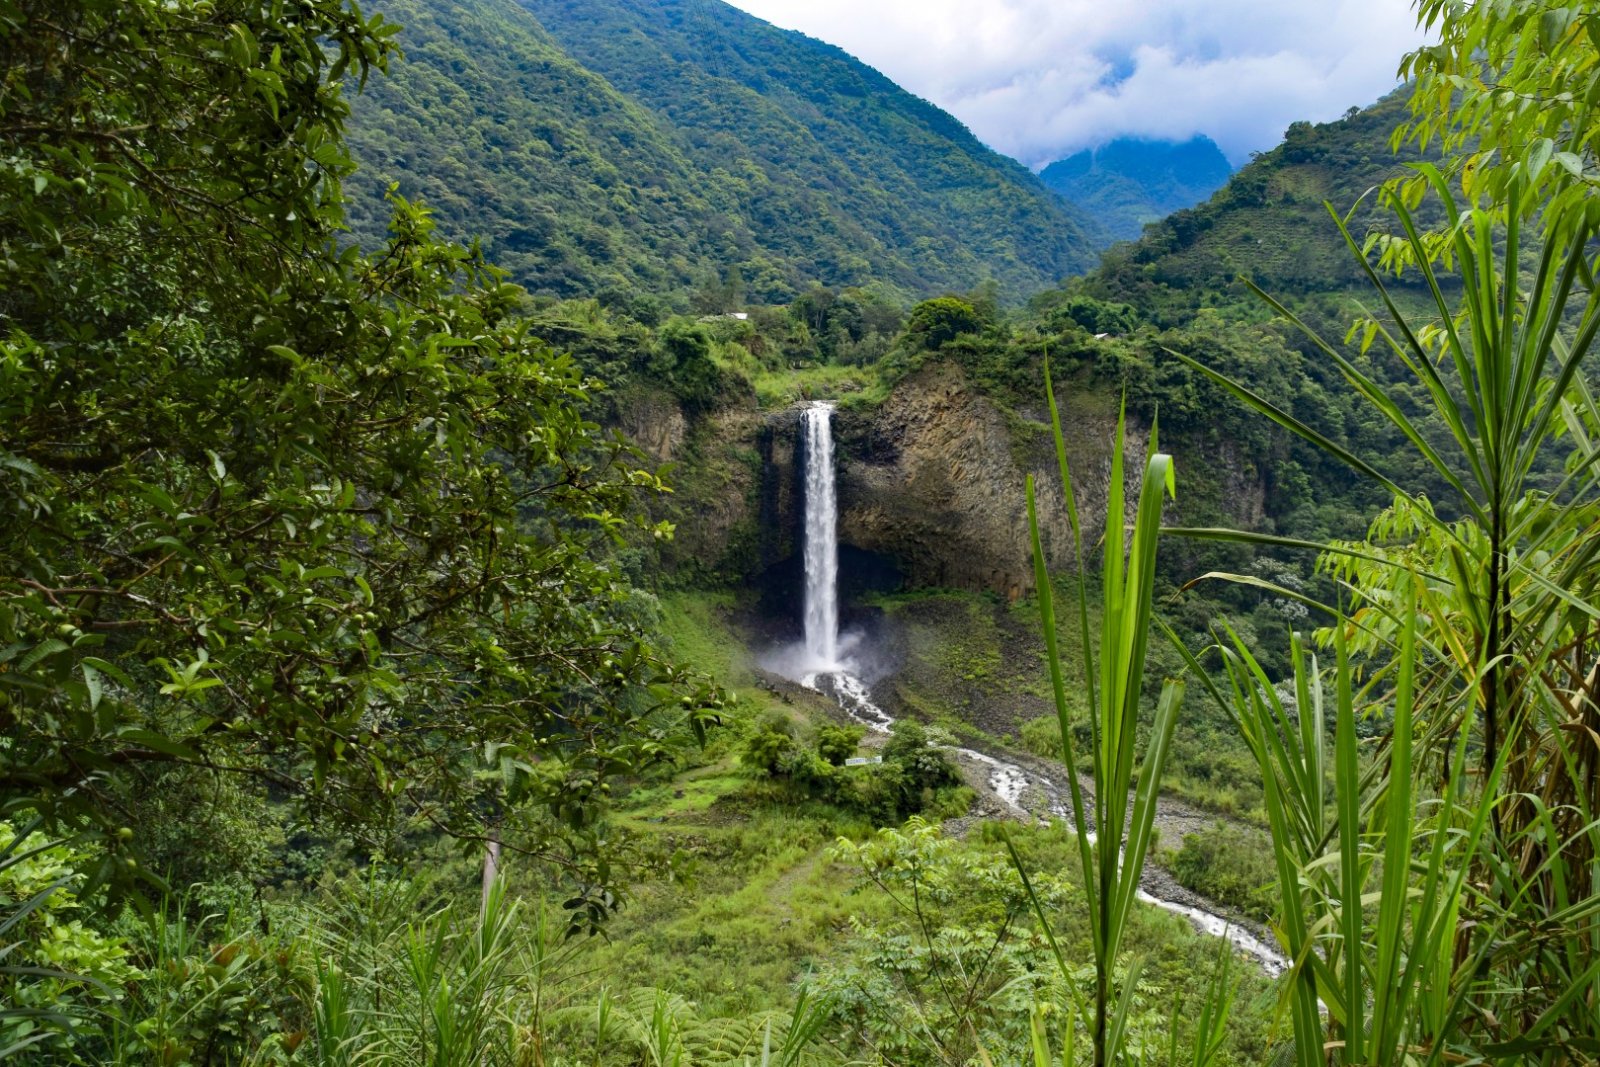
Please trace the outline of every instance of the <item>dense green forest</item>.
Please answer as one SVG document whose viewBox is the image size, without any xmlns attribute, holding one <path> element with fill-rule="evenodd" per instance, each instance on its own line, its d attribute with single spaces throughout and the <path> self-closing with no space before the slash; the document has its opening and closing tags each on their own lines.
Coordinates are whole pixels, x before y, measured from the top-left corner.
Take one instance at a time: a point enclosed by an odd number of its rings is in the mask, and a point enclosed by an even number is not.
<svg viewBox="0 0 1600 1067">
<path fill-rule="evenodd" d="M 1342 120 L 1325 124 L 1295 123 L 1287 130 L 1283 143 L 1245 166 L 1209 201 L 1161 220 L 1138 242 L 1112 250 L 1095 272 L 1087 291 L 1100 298 L 1132 303 L 1159 325 L 1180 325 L 1209 307 L 1231 316 L 1267 319 L 1271 311 L 1247 290 L 1246 278 L 1331 327 L 1348 316 L 1350 300 L 1370 298 L 1360 262 L 1349 254 L 1324 205 L 1329 203 L 1340 213 L 1357 212 L 1349 226 L 1362 239 L 1371 231 L 1390 232 L 1398 227 L 1375 190 L 1405 166 L 1433 153 L 1413 142 L 1391 146 L 1392 131 L 1406 116 L 1410 90 L 1400 89 L 1370 108 L 1350 111 Z M 1424 285 L 1419 278 L 1398 279 L 1401 292 Z"/>
<path fill-rule="evenodd" d="M 26 1064 L 844 1065 L 1574 1065 L 1600 1056 L 1599 412 L 1585 363 L 1600 327 L 1594 178 L 1600 8 L 1417 2 L 1438 43 L 1404 60 L 1405 89 L 1333 124 L 1298 124 L 1204 204 L 1159 221 L 1087 274 L 1082 231 L 1028 174 L 843 54 L 711 3 L 387 3 L 370 15 L 344 0 L 0 0 L 0 866 L 0 1058 Z M 840 485 L 842 634 L 877 656 L 805 676 L 767 656 L 794 635 L 804 451 L 798 421 L 828 400 Z"/>
<path fill-rule="evenodd" d="M 461 6 L 425 0 L 387 0 L 374 8 L 408 27 L 393 78 L 376 81 L 355 103 L 349 138 L 363 169 L 348 184 L 352 224 L 367 239 L 381 237 L 387 217 L 382 195 L 389 181 L 434 208 L 443 233 L 460 240 L 481 239 L 488 254 L 530 292 L 727 311 L 745 302 L 787 302 L 812 282 L 836 287 L 879 285 L 903 300 L 997 280 L 1013 300 L 1089 267 L 1103 240 L 1092 221 L 1044 188 L 1025 168 L 985 147 L 955 120 L 836 49 L 776 28 L 722 3 L 527 3 L 499 0 Z"/>
</svg>

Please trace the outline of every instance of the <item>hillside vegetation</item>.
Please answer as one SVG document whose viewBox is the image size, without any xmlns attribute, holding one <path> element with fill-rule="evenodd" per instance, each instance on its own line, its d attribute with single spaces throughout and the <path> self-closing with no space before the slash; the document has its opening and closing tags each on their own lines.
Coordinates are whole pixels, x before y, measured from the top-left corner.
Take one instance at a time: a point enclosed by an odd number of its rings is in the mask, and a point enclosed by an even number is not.
<svg viewBox="0 0 1600 1067">
<path fill-rule="evenodd" d="M 1374 195 L 1378 186 L 1405 173 L 1405 165 L 1429 157 L 1409 143 L 1396 152 L 1390 147 L 1391 134 L 1405 115 L 1409 92 L 1401 88 L 1369 108 L 1349 112 L 1343 119 L 1321 124 L 1294 122 L 1281 145 L 1260 155 L 1230 178 L 1224 188 L 1206 203 L 1174 213 L 1151 226 L 1138 242 L 1113 249 L 1085 281 L 1083 291 L 1099 298 L 1131 304 L 1158 326 L 1182 325 L 1207 308 L 1258 321 L 1271 315 L 1265 304 L 1250 293 L 1241 279 L 1248 278 L 1276 297 L 1333 325 L 1350 318 L 1353 300 L 1370 298 L 1360 266 L 1346 247 L 1324 204 L 1342 214 L 1355 211 L 1349 227 L 1359 239 L 1372 230 L 1391 231 L 1396 225 Z M 1400 279 L 1401 291 L 1421 288 L 1419 277 Z"/>
<path fill-rule="evenodd" d="M 21 1064 L 324 1067 L 1178 1067 L 1593 1067 L 1600 1039 L 1600 413 L 1586 365 L 1599 334 L 1600 5 L 1416 3 L 1440 43 L 1406 59 L 1416 95 L 1290 134 L 1202 207 L 1163 220 L 1097 270 L 1009 303 L 994 271 L 974 279 L 925 231 L 876 236 L 827 167 L 890 160 L 885 129 L 944 131 L 917 210 L 978 227 L 990 192 L 1029 199 L 975 179 L 960 132 L 828 51 L 703 2 L 538 4 L 393 0 L 421 28 L 403 64 L 399 28 L 345 0 L 0 0 L 0 705 L 0 1059 Z M 831 568 L 802 542 L 805 483 L 837 488 L 839 645 L 849 659 L 777 673 L 802 597 Z M 439 237 L 487 218 L 529 292 L 476 248 Z M 866 241 L 860 285 L 806 272 L 840 252 Z M 371 81 L 357 125 L 373 180 L 350 157 L 348 91 Z M 1395 137 L 1440 151 L 1409 175 L 1382 148 Z M 836 465 L 824 480 L 801 431 L 827 425 Z M 1316 202 L 1344 209 L 1384 179 L 1342 236 Z M 756 224 L 762 202 L 810 214 Z M 784 189 L 742 199 L 739 174 Z M 1346 339 L 1358 298 L 1379 313 Z M 1393 237 L 1342 261 L 1375 227 Z M 1240 272 L 1282 300 L 1272 315 Z"/>
<path fill-rule="evenodd" d="M 486 251 L 529 291 L 560 296 L 605 295 L 619 303 L 644 294 L 706 311 L 731 310 L 745 301 L 786 303 L 813 281 L 836 287 L 876 284 L 905 299 L 996 280 L 1015 299 L 1090 267 L 1103 239 L 1095 227 L 1019 165 L 982 146 L 959 122 L 836 49 L 765 23 L 715 0 L 633 3 L 611 0 L 556 2 L 383 0 L 375 8 L 403 25 L 404 58 L 355 100 L 350 144 L 365 169 L 349 184 L 354 228 L 368 241 L 383 233 L 382 191 L 391 180 L 432 206 L 444 232 L 458 239 L 482 238 Z"/>
</svg>

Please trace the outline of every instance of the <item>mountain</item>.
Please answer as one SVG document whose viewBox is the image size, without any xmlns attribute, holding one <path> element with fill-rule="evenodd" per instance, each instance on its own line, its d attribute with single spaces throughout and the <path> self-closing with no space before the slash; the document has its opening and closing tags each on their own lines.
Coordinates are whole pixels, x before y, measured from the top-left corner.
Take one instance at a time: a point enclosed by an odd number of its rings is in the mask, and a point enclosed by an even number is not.
<svg viewBox="0 0 1600 1067">
<path fill-rule="evenodd" d="M 1409 89 L 1398 89 L 1372 106 L 1325 124 L 1298 122 L 1290 126 L 1282 143 L 1242 168 L 1209 202 L 1176 212 L 1147 228 L 1140 240 L 1108 251 L 1101 266 L 1081 281 L 1080 291 L 1095 297 L 1134 305 L 1151 322 L 1162 327 L 1185 325 L 1204 309 L 1218 310 L 1230 318 L 1267 318 L 1266 306 L 1243 284 L 1247 277 L 1273 295 L 1327 325 L 1329 333 L 1341 337 L 1354 300 L 1371 296 L 1359 264 L 1346 246 L 1324 204 L 1351 215 L 1350 228 L 1358 240 L 1371 231 L 1392 228 L 1392 216 L 1381 208 L 1373 191 L 1385 181 L 1405 173 L 1405 165 L 1423 158 L 1412 144 L 1392 152 L 1389 136 L 1405 115 Z M 1419 293 L 1420 278 L 1412 271 L 1389 284 L 1402 298 Z M 1430 198 L 1418 212 L 1425 222 L 1436 208 Z"/>
<path fill-rule="evenodd" d="M 1219 369 L 1402 483 L 1444 500 L 1451 494 L 1389 423 L 1356 397 L 1326 354 L 1252 292 L 1248 280 L 1285 305 L 1327 341 L 1339 345 L 1359 317 L 1381 307 L 1359 261 L 1347 245 L 1328 209 L 1343 215 L 1356 242 L 1398 229 L 1374 191 L 1424 157 L 1413 144 L 1393 152 L 1389 136 L 1406 115 L 1410 88 L 1400 88 L 1372 106 L 1326 124 L 1294 123 L 1279 146 L 1254 158 L 1205 204 L 1177 212 L 1146 228 L 1140 240 L 1109 249 L 1097 270 L 1035 300 L 1035 306 L 1082 319 L 1118 310 L 1132 320 L 1122 341 L 1106 343 L 1091 361 L 1099 381 L 1126 380 L 1131 409 L 1160 416 L 1163 440 L 1199 456 L 1211 445 L 1237 450 L 1236 468 L 1258 472 L 1265 490 L 1263 513 L 1279 531 L 1308 539 L 1359 536 L 1365 519 L 1389 501 L 1372 484 L 1326 454 L 1274 429 L 1170 357 L 1177 350 Z M 1413 375 L 1379 344 L 1364 355 L 1353 342 L 1344 348 L 1448 455 L 1444 428 L 1431 421 Z M 1438 316 L 1418 271 L 1385 277 L 1386 288 L 1408 318 L 1424 323 Z M 1424 227 L 1442 222 L 1436 198 L 1428 198 L 1416 211 Z M 1219 525 L 1240 524 L 1218 495 Z M 1448 295 L 1458 284 L 1448 273 L 1440 281 Z"/>
<path fill-rule="evenodd" d="M 902 298 L 968 289 L 992 279 L 1018 298 L 1091 267 L 1105 235 L 1018 164 L 984 147 L 958 121 L 833 47 L 774 27 L 715 0 L 379 0 L 375 9 L 403 26 L 404 59 L 354 99 L 348 134 L 362 169 L 347 185 L 353 230 L 367 241 L 382 235 L 386 214 L 381 194 L 394 181 L 406 197 L 425 199 L 450 237 L 481 238 L 489 255 L 531 291 L 558 296 L 700 293 L 722 302 L 789 300 L 812 281 L 834 286 L 877 284 Z"/>
<path fill-rule="evenodd" d="M 1110 235 L 1119 240 L 1137 239 L 1144 226 L 1173 212 L 1202 202 L 1229 180 L 1233 170 L 1217 145 L 1204 135 L 1182 142 L 1121 138 L 1048 165 L 1039 175 L 1043 183 L 1090 214 Z"/>
</svg>

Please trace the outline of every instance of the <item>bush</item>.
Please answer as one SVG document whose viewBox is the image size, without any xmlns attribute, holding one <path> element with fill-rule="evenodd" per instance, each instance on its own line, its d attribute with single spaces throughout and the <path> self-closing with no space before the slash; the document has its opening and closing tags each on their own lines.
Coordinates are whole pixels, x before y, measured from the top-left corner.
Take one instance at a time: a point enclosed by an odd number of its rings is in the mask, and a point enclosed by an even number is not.
<svg viewBox="0 0 1600 1067">
<path fill-rule="evenodd" d="M 659 330 L 656 342 L 645 360 L 644 370 L 651 377 L 669 386 L 677 397 L 692 411 L 702 411 L 713 407 L 724 389 L 724 375 L 712 357 L 713 337 L 705 325 L 675 318 Z"/>
<path fill-rule="evenodd" d="M 1053 714 L 1033 718 L 1022 724 L 1020 731 L 1020 740 L 1024 750 L 1047 759 L 1060 760 L 1063 755 L 1059 719 Z M 1072 723 L 1074 748 L 1079 760 L 1079 770 L 1087 770 L 1090 766 L 1089 754 L 1093 739 L 1092 729 L 1086 719 Z"/>
<path fill-rule="evenodd" d="M 843 766 L 847 760 L 855 755 L 865 732 L 863 727 L 826 724 L 819 728 L 817 735 L 816 748 L 819 755 L 828 763 L 834 766 Z"/>
<path fill-rule="evenodd" d="M 24 1064 L 244 1062 L 248 1054 L 303 1028 L 306 1022 L 290 972 L 298 957 L 286 943 L 262 935 L 249 924 L 249 912 L 191 921 L 197 902 L 177 896 L 143 917 L 130 910 L 107 922 L 105 903 L 83 899 L 93 882 L 80 870 L 117 859 L 111 846 L 89 840 L 68 844 L 34 833 L 20 840 L 12 824 L 0 821 L 0 924 L 9 927 L 0 952 L 0 1060 Z"/>
<path fill-rule="evenodd" d="M 10 823 L 0 822 L 0 924 L 6 928 L 0 959 L 0 1048 L 18 1050 L 35 1045 L 35 1054 L 64 1054 L 73 1029 L 94 1016 L 98 1001 L 118 998 L 122 986 L 140 976 L 125 945 L 83 921 L 90 915 L 77 896 L 87 878 L 75 872 L 84 866 L 84 853 L 63 843 L 52 843 L 41 833 L 22 835 Z"/>
<path fill-rule="evenodd" d="M 890 739 L 883 752 L 885 766 L 897 769 L 900 775 L 901 809 L 907 816 L 935 807 L 938 792 L 942 790 L 961 786 L 961 777 L 944 749 L 936 747 L 929 741 L 926 729 L 917 723 L 901 720 L 894 725 Z"/>
<path fill-rule="evenodd" d="M 958 816 L 969 807 L 972 798 L 945 750 L 931 742 L 925 729 L 916 723 L 899 722 L 883 750 L 883 762 L 846 768 L 843 763 L 855 753 L 864 732 L 860 727 L 824 724 L 817 730 L 814 748 L 806 749 L 795 740 L 793 723 L 779 713 L 764 715 L 745 742 L 742 762 L 768 776 L 788 782 L 798 794 L 833 805 L 843 811 L 862 814 L 879 826 L 895 825 L 914 815 L 926 813 L 942 817 Z"/>
<path fill-rule="evenodd" d="M 1179 883 L 1258 920 L 1266 921 L 1271 918 L 1275 899 L 1276 873 L 1271 858 L 1270 843 L 1264 833 L 1233 825 L 1219 822 L 1207 830 L 1184 836 L 1181 849 L 1171 858 L 1170 869 Z"/>
<path fill-rule="evenodd" d="M 793 726 L 789 719 L 780 713 L 769 712 L 760 718 L 746 740 L 741 759 L 744 764 L 772 777 L 783 777 L 789 774 L 799 750 L 793 734 Z"/>
<path fill-rule="evenodd" d="M 956 297 L 946 296 L 922 302 L 913 309 L 906 327 L 906 339 L 918 350 L 936 350 L 961 335 L 981 333 L 985 324 L 978 310 L 967 302 Z"/>
</svg>

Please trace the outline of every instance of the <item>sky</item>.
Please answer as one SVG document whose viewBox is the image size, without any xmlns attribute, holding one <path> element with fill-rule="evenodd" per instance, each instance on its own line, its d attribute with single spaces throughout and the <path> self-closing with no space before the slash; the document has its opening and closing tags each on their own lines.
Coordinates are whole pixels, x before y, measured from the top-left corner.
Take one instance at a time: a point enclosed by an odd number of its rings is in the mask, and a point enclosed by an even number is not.
<svg viewBox="0 0 1600 1067">
<path fill-rule="evenodd" d="M 1290 122 L 1334 120 L 1351 106 L 1366 106 L 1394 87 L 1399 59 L 1422 41 L 1408 0 L 730 0 L 734 5 L 771 22 L 835 44 L 961 119 L 982 141 L 1034 168 L 1119 136 L 1182 140 L 1201 132 L 1216 141 L 1236 166 L 1278 143 Z"/>
</svg>

